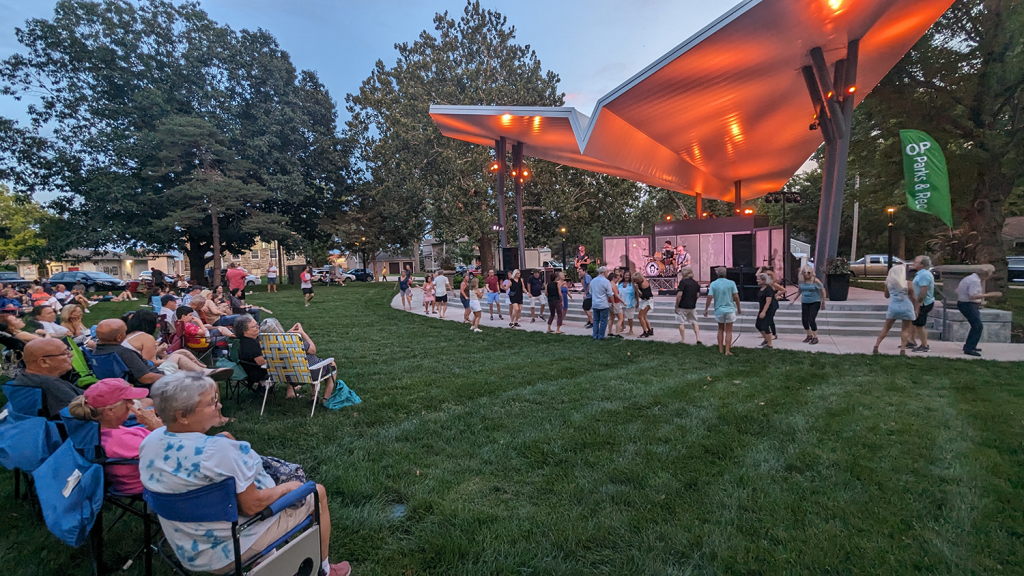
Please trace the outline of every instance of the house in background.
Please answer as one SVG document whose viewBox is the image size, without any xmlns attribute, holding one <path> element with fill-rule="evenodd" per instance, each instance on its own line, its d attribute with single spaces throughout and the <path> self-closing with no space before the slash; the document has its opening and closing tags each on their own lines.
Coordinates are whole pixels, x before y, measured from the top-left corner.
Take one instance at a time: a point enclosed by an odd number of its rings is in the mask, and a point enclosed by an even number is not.
<svg viewBox="0 0 1024 576">
<path fill-rule="evenodd" d="M 1017 255 L 1024 255 L 1024 216 L 1019 216 L 1015 217 L 1006 217 L 1002 232 L 1002 236 L 1005 248 L 1007 253 Z"/>
<path fill-rule="evenodd" d="M 143 256 L 134 256 L 122 252 L 110 251 L 95 253 L 91 250 L 76 249 L 68 252 L 63 259 L 47 261 L 45 270 L 36 271 L 48 277 L 59 272 L 68 271 L 102 272 L 122 280 L 137 278 L 140 272 L 148 270 L 153 267 L 172 273 L 176 268 L 176 261 L 174 256 L 169 254 L 155 254 Z M 18 261 L 18 269 L 20 274 L 27 279 L 26 273 L 31 273 L 30 268 L 36 268 L 26 260 Z"/>
<path fill-rule="evenodd" d="M 283 262 L 279 262 L 278 246 L 277 242 L 265 242 L 257 240 L 250 249 L 239 254 L 234 254 L 227 252 L 222 252 L 221 259 L 221 268 L 227 268 L 228 264 L 234 262 L 252 274 L 258 276 L 266 275 L 267 270 L 272 263 L 280 268 L 284 265 L 283 269 L 279 271 L 279 276 L 284 277 L 288 265 L 303 265 L 307 262 L 303 255 L 285 250 L 283 256 Z M 190 265 L 187 255 L 180 263 L 185 274 L 189 275 Z M 212 262 L 205 266 L 212 266 Z"/>
</svg>

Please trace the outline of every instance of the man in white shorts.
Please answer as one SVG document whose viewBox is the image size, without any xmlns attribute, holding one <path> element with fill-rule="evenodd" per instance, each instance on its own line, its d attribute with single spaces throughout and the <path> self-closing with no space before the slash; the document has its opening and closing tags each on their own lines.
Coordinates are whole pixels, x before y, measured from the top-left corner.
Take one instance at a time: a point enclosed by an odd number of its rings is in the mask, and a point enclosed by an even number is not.
<svg viewBox="0 0 1024 576">
<path fill-rule="evenodd" d="M 715 312 L 715 317 L 718 324 L 718 340 L 719 351 L 731 356 L 732 332 L 733 324 L 736 320 L 738 315 L 742 314 L 738 291 L 735 282 L 726 278 L 726 267 L 719 267 L 715 269 L 717 278 L 709 287 L 704 314 L 707 318 L 709 308 L 713 301 Z"/>
<path fill-rule="evenodd" d="M 439 313 L 439 318 L 444 319 L 448 303 L 448 297 L 447 293 L 450 282 L 444 274 L 440 270 L 436 275 L 434 282 L 435 290 L 435 301 L 438 307 Z"/>
</svg>

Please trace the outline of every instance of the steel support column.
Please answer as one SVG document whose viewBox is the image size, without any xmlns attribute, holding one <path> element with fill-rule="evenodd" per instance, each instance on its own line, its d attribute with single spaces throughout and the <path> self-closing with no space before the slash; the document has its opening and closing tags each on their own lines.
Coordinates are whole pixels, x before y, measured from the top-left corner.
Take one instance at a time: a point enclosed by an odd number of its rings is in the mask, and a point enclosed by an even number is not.
<svg viewBox="0 0 1024 576">
<path fill-rule="evenodd" d="M 507 141 L 505 137 L 500 137 L 495 143 L 496 156 L 495 159 L 498 164 L 498 166 L 495 190 L 498 204 L 498 223 L 500 227 L 499 236 L 499 248 L 503 248 L 507 247 L 507 233 L 505 229 L 506 222 L 505 205 L 505 178 L 507 145 Z"/>
<path fill-rule="evenodd" d="M 696 218 L 701 219 L 703 214 L 702 195 L 701 193 L 696 193 L 695 197 L 696 199 Z"/>
<path fill-rule="evenodd" d="M 742 182 L 738 180 L 734 182 L 734 214 L 741 214 L 742 194 Z"/>
<path fill-rule="evenodd" d="M 524 233 L 523 210 L 522 187 L 523 179 L 522 175 L 523 163 L 523 143 L 520 142 L 513 145 L 512 149 L 513 161 L 513 175 L 516 206 L 517 227 L 519 259 L 519 268 L 522 269 L 525 265 L 525 244 Z"/>
</svg>

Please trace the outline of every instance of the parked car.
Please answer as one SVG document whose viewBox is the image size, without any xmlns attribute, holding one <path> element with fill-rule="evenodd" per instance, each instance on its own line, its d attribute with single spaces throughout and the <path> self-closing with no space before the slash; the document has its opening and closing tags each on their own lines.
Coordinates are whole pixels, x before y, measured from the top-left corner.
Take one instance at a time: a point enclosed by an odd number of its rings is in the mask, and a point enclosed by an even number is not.
<svg viewBox="0 0 1024 576">
<path fill-rule="evenodd" d="M 126 283 L 108 274 L 100 272 L 69 271 L 65 272 L 59 272 L 53 275 L 49 279 L 52 286 L 60 283 L 64 284 L 70 288 L 76 284 L 83 284 L 88 292 L 122 290 L 126 287 Z"/>
<path fill-rule="evenodd" d="M 358 269 L 343 270 L 347 281 L 349 277 L 353 280 L 364 282 L 370 282 L 373 278 L 373 273 L 363 268 Z"/>
<path fill-rule="evenodd" d="M 542 268 L 552 268 L 556 270 L 563 270 L 564 266 L 556 260 L 552 260 L 548 261 L 542 261 Z"/>
<path fill-rule="evenodd" d="M 1024 282 L 1024 256 L 1007 256 L 1008 266 L 1008 280 L 1011 282 Z"/>
<path fill-rule="evenodd" d="M 344 271 L 334 272 L 329 268 L 313 268 L 312 273 L 314 282 L 319 282 L 327 284 L 331 281 L 337 282 L 339 278 L 344 282 L 352 281 L 356 280 L 355 275 Z"/>
<path fill-rule="evenodd" d="M 885 277 L 888 273 L 888 255 L 884 254 L 869 254 L 850 264 L 851 274 L 856 277 L 875 276 L 880 276 Z M 893 265 L 906 264 L 906 262 L 895 256 L 893 258 Z"/>
<path fill-rule="evenodd" d="M 0 283 L 18 288 L 28 286 L 31 282 L 18 275 L 16 272 L 6 271 L 0 271 Z"/>
</svg>

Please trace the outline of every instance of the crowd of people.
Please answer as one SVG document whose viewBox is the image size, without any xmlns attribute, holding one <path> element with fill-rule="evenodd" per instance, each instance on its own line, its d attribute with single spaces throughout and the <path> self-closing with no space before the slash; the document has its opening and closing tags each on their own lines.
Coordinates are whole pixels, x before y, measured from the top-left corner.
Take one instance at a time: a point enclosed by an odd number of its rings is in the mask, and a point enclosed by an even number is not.
<svg viewBox="0 0 1024 576">
<path fill-rule="evenodd" d="M 246 305 L 244 284 L 228 269 L 226 287 L 173 286 L 157 275 L 144 306 L 119 318 L 107 318 L 88 328 L 84 320 L 96 300 L 84 299 L 84 291 L 39 283 L 23 291 L 0 288 L 0 344 L 4 344 L 10 385 L 39 389 L 42 393 L 40 416 L 56 421 L 66 407 L 73 417 L 99 423 L 101 446 L 109 458 L 138 458 L 141 464 L 105 467 L 106 482 L 122 494 L 139 494 L 144 488 L 161 493 L 183 493 L 233 477 L 240 516 L 251 517 L 306 481 L 302 467 L 272 457 L 261 457 L 250 445 L 226 432 L 210 432 L 230 421 L 222 413 L 217 381 L 232 377 L 233 368 L 212 368 L 196 357 L 199 352 L 226 355 L 229 345 L 237 341 L 239 359 L 251 381 L 261 383 L 268 378 L 267 363 L 259 339 L 260 333 L 286 333 L 277 318 L 258 319 L 265 308 Z M 173 522 L 160 518 L 164 533 L 183 565 L 193 571 L 226 573 L 234 567 L 230 523 Z M 302 522 L 314 509 L 312 494 L 298 505 L 250 527 L 241 536 L 242 561 L 251 558 Z M 325 488 L 318 484 L 322 555 L 321 576 L 348 576 L 352 567 L 346 562 L 329 562 L 330 519 Z M 122 378 L 104 378 L 81 387 L 82 368 L 76 366 L 76 349 L 95 363 L 112 354 L 127 368 Z M 299 335 L 310 366 L 320 363 L 314 341 L 298 322 L 287 331 Z M 331 363 L 317 370 L 327 371 L 322 400 L 333 395 L 335 366 Z M 295 387 L 288 385 L 286 396 L 298 397 Z M 160 303 L 159 312 L 148 306 L 154 297 Z"/>
</svg>

